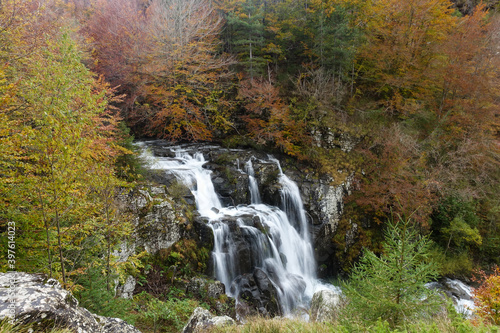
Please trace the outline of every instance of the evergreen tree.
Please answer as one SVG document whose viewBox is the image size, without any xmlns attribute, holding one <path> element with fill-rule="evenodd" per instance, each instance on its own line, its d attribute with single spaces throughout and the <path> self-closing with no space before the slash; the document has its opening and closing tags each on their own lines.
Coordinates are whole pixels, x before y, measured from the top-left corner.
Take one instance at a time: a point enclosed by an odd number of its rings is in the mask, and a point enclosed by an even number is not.
<svg viewBox="0 0 500 333">
<path fill-rule="evenodd" d="M 434 292 L 424 286 L 438 276 L 436 265 L 429 259 L 430 243 L 428 237 L 422 237 L 412 225 L 412 220 L 399 217 L 399 222 L 388 223 L 382 255 L 378 256 L 371 251 L 367 250 L 357 266 L 353 270 L 351 279 L 345 286 L 344 291 L 348 303 L 346 307 L 347 314 L 346 318 L 357 318 L 362 325 L 374 323 L 379 319 L 386 321 L 393 327 L 400 326 L 407 322 L 433 314 L 437 311 L 439 304 Z"/>
<path fill-rule="evenodd" d="M 263 23 L 263 15 L 261 7 L 252 1 L 245 1 L 238 6 L 235 12 L 228 12 L 227 23 L 227 28 L 233 34 L 230 38 L 230 51 L 238 55 L 240 62 L 239 62 L 252 79 L 263 74 L 265 70 L 266 61 L 263 56 L 262 49 L 264 45 L 264 33 L 265 27 Z"/>
<path fill-rule="evenodd" d="M 336 72 L 340 74 L 351 70 L 352 59 L 356 50 L 355 45 L 359 43 L 360 33 L 359 28 L 352 25 L 353 16 L 350 12 L 357 9 L 355 5 L 351 5 L 336 1 L 321 1 L 313 8 L 314 14 L 310 20 L 311 30 L 314 35 L 313 44 L 311 47 L 316 55 L 319 65 L 329 72 Z"/>
</svg>

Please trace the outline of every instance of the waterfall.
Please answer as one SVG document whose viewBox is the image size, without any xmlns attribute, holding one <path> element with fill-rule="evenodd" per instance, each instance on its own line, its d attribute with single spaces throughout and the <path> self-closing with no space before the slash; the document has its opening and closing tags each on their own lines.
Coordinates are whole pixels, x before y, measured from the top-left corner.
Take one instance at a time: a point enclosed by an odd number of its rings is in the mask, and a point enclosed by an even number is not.
<svg viewBox="0 0 500 333">
<path fill-rule="evenodd" d="M 254 204 L 261 204 L 262 202 L 259 191 L 257 182 L 255 178 L 255 174 L 252 163 L 252 159 L 249 159 L 247 163 L 245 165 L 245 170 L 249 177 L 249 189 L 251 196 L 251 203 Z"/>
<path fill-rule="evenodd" d="M 252 157 L 245 163 L 244 172 L 248 175 L 251 204 L 226 207 L 222 206 L 211 180 L 211 171 L 202 167 L 206 162 L 202 154 L 198 153 L 190 154 L 181 149 L 176 149 L 175 158 L 153 157 L 143 148 L 143 158 L 149 161 L 152 169 L 160 169 L 172 174 L 190 189 L 194 196 L 199 214 L 208 219 L 214 235 L 214 248 L 212 254 L 214 265 L 215 277 L 224 284 L 229 295 L 235 297 L 239 294 L 240 286 L 235 282 L 237 278 L 257 268 L 265 274 L 276 289 L 281 311 L 285 315 L 291 315 L 297 308 L 307 308 L 314 291 L 330 288 L 320 283 L 316 277 L 316 265 L 306 215 L 297 185 L 282 172 L 280 162 L 270 157 L 268 163 L 275 163 L 280 170 L 279 179 L 281 194 L 282 207 L 271 206 L 263 203 L 260 194 L 252 163 Z M 143 147 L 148 145 L 143 143 Z"/>
</svg>

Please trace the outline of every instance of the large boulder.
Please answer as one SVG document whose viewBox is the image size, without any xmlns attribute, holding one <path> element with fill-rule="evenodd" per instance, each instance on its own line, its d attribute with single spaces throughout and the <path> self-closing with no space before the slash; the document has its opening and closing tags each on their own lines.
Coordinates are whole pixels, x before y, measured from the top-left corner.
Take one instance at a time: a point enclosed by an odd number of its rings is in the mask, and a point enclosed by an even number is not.
<svg viewBox="0 0 500 333">
<path fill-rule="evenodd" d="M 322 290 L 314 293 L 311 303 L 310 314 L 310 319 L 313 321 L 320 322 L 331 321 L 336 318 L 341 300 L 340 297 L 340 292 L 335 291 L 331 290 Z"/>
<path fill-rule="evenodd" d="M 203 308 L 199 307 L 194 310 L 194 311 L 187 324 L 184 328 L 182 332 L 185 333 L 198 333 L 205 332 L 209 329 L 215 326 L 227 326 L 234 325 L 235 321 L 231 317 L 225 316 L 212 316 L 209 311 Z"/>
<path fill-rule="evenodd" d="M 104 317 L 93 314 L 86 309 L 78 306 L 78 302 L 70 292 L 62 288 L 56 280 L 52 279 L 47 280 L 45 276 L 25 273 L 0 273 L 0 320 L 7 318 L 14 318 L 16 323 L 24 324 L 31 323 L 36 330 L 41 331 L 48 327 L 58 326 L 66 327 L 75 332 L 82 333 L 141 333 L 136 328 L 120 319 Z M 15 299 L 15 315 L 11 311 L 10 304 Z M 15 292 L 11 291 L 12 286 L 15 286 Z"/>
</svg>

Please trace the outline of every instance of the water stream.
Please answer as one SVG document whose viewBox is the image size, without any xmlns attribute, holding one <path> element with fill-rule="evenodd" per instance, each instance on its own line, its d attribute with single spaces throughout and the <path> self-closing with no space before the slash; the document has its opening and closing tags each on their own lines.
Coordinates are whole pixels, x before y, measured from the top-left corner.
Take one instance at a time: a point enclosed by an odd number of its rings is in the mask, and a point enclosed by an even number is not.
<svg viewBox="0 0 500 333">
<path fill-rule="evenodd" d="M 202 167 L 206 162 L 202 154 L 198 153 L 190 154 L 179 147 L 175 153 L 175 158 L 154 157 L 143 148 L 143 158 L 149 161 L 150 168 L 163 170 L 176 176 L 178 180 L 188 187 L 194 196 L 199 214 L 208 219 L 214 235 L 214 247 L 212 255 L 214 262 L 215 277 L 224 284 L 229 295 L 235 297 L 239 292 L 239 286 L 234 280 L 243 274 L 252 273 L 242 261 L 250 261 L 252 269 L 259 268 L 264 272 L 277 290 L 281 313 L 286 316 L 292 315 L 296 309 L 307 308 L 314 292 L 322 289 L 333 288 L 333 286 L 321 283 L 316 276 L 316 267 L 308 223 L 303 205 L 297 185 L 282 172 L 278 161 L 270 157 L 268 162 L 277 164 L 280 171 L 279 177 L 282 207 L 263 204 L 252 164 L 252 158 L 245 162 L 243 171 L 248 175 L 251 204 L 223 207 L 215 190 L 211 178 L 211 171 Z M 148 143 L 138 143 L 144 147 Z"/>
</svg>

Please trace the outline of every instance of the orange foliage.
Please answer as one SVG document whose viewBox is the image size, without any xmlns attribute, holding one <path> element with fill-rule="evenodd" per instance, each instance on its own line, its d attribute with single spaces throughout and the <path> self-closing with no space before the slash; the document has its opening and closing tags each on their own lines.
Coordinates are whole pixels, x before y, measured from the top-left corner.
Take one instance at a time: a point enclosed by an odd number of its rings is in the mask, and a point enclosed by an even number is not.
<svg viewBox="0 0 500 333">
<path fill-rule="evenodd" d="M 110 1 L 106 0 L 95 0 L 88 17 L 83 23 L 83 32 L 92 46 L 94 60 L 92 67 L 95 71 L 103 75 L 112 86 L 121 86 L 120 91 L 126 92 L 130 101 L 136 97 L 131 86 L 137 85 L 137 66 L 140 62 L 141 50 L 148 45 L 146 37 L 144 18 L 139 1 L 121 0 Z"/>
<path fill-rule="evenodd" d="M 442 72 L 438 73 L 442 81 L 440 88 L 439 103 L 436 108 L 439 119 L 447 123 L 449 130 L 456 134 L 480 130 L 489 130 L 494 122 L 494 113 L 497 109 L 496 100 L 500 92 L 498 87 L 500 59 L 497 49 L 493 40 L 497 30 L 487 18 L 488 14 L 485 10 L 484 5 L 480 5 L 474 11 L 472 15 L 462 18 L 456 28 L 442 45 L 442 52 L 446 58 Z"/>
<path fill-rule="evenodd" d="M 310 140 L 305 131 L 306 127 L 303 122 L 294 120 L 291 115 L 289 108 L 279 96 L 279 92 L 277 87 L 273 86 L 271 82 L 267 81 L 246 80 L 241 83 L 241 87 L 238 96 L 244 100 L 244 107 L 250 114 L 243 117 L 247 124 L 247 127 L 251 137 L 259 144 L 273 144 L 280 149 L 289 155 L 304 158 L 304 154 L 300 146 Z"/>
<path fill-rule="evenodd" d="M 211 138 L 212 127 L 221 123 L 214 120 L 221 114 L 217 106 L 209 103 L 222 98 L 222 83 L 229 76 L 227 68 L 231 61 L 226 57 L 217 54 L 218 41 L 217 36 L 221 26 L 221 20 L 208 0 L 186 0 L 150 1 L 146 3 L 139 1 L 119 0 L 113 1 L 97 0 L 92 14 L 86 24 L 85 30 L 88 36 L 95 41 L 95 69 L 106 77 L 113 86 L 121 85 L 119 91 L 128 94 L 124 106 L 127 121 L 140 133 L 173 140 L 207 140 Z M 216 99 L 212 98 L 214 90 L 221 92 Z"/>
<path fill-rule="evenodd" d="M 483 319 L 496 325 L 500 325 L 500 267 L 497 266 L 489 276 L 483 271 L 478 271 L 479 277 L 474 281 L 481 283 L 479 288 L 474 289 L 474 295 L 475 299 L 474 303 L 476 307 L 474 312 Z"/>
<path fill-rule="evenodd" d="M 361 193 L 355 193 L 352 199 L 358 205 L 371 214 L 377 223 L 383 223 L 393 212 L 403 216 L 410 216 L 423 227 L 428 228 L 428 219 L 432 209 L 431 204 L 435 198 L 433 191 L 434 183 L 426 181 L 425 177 L 423 159 L 418 157 L 423 156 L 422 148 L 412 137 L 404 133 L 399 126 L 395 125 L 379 134 L 369 148 L 365 148 L 363 152 L 366 158 L 370 163 L 366 165 L 363 171 L 364 177 L 356 184 Z"/>
<path fill-rule="evenodd" d="M 374 84 L 370 89 L 375 94 L 389 98 L 410 97 L 420 92 L 425 91 L 429 84 L 428 75 L 434 71 L 434 64 L 438 57 L 436 49 L 444 39 L 445 40 L 456 24 L 456 18 L 450 15 L 452 11 L 448 0 L 419 0 L 413 1 L 379 0 L 373 2 L 372 12 L 367 22 L 368 41 L 359 55 L 364 77 Z"/>
<path fill-rule="evenodd" d="M 391 209 L 403 209 L 405 214 L 420 207 L 418 219 L 422 225 L 426 226 L 433 200 L 438 195 L 458 195 L 466 200 L 477 198 L 478 194 L 497 180 L 490 178 L 498 171 L 500 151 L 495 139 L 495 132 L 498 128 L 499 79 L 500 57 L 496 48 L 499 30 L 489 23 L 488 15 L 483 6 L 478 6 L 472 15 L 461 18 L 451 15 L 450 3 L 445 0 L 419 0 L 411 1 L 379 0 L 374 2 L 372 17 L 367 22 L 369 40 L 358 55 L 362 79 L 360 88 L 374 97 L 376 107 L 384 111 L 384 120 L 375 131 L 373 140 L 365 143 L 363 151 L 370 164 L 364 167 L 364 176 L 359 185 L 363 193 L 355 202 L 369 209 L 376 217 L 385 217 Z M 399 202 L 400 208 L 392 207 L 395 202 Z"/>
</svg>

